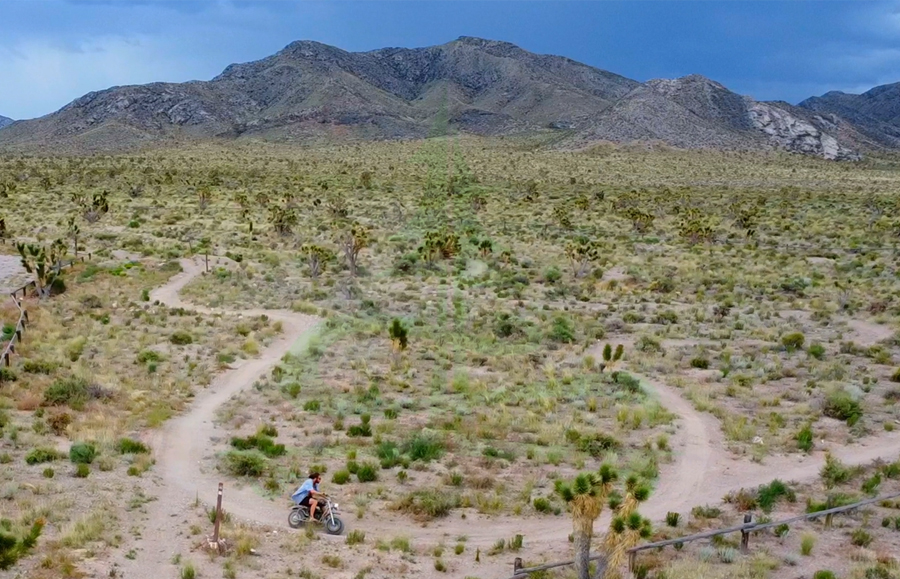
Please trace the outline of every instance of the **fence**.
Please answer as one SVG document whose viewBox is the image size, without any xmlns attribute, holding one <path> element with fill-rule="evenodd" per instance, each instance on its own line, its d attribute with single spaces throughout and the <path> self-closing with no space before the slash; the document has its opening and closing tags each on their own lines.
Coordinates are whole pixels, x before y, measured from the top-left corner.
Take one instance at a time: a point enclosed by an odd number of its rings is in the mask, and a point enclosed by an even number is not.
<svg viewBox="0 0 900 579">
<path fill-rule="evenodd" d="M 852 511 L 864 506 L 900 497 L 900 493 L 895 493 L 857 502 L 852 504 L 804 514 L 774 522 L 754 523 L 750 514 L 745 514 L 743 524 L 682 537 L 640 545 L 627 550 L 629 557 L 629 571 L 634 571 L 636 564 L 636 557 L 639 552 L 654 549 L 659 549 L 669 546 L 677 545 L 737 532 L 741 532 L 741 552 L 745 554 L 749 552 L 749 542 L 750 534 L 756 532 L 802 520 L 814 520 L 825 516 L 826 527 L 830 527 L 834 514 Z M 514 575 L 509 579 L 523 579 L 534 573 L 561 567 L 573 565 L 574 560 L 550 563 L 538 566 L 526 568 L 522 567 L 521 559 L 517 558 L 514 563 Z M 589 560 L 594 561 L 606 558 L 605 554 L 590 555 Z"/>
<path fill-rule="evenodd" d="M 19 312 L 19 316 L 13 333 L 4 347 L 2 354 L 0 354 L 0 365 L 10 367 L 10 355 L 15 353 L 15 343 L 21 342 L 23 334 L 29 321 L 28 313 L 22 305 L 22 301 L 27 295 L 28 288 L 35 286 L 35 281 L 31 280 L 20 287 L 11 291 L 9 295 Z M 84 262 L 84 257 L 59 262 L 57 265 L 58 271 L 71 266 L 78 262 Z M 20 291 L 22 295 L 21 299 L 17 295 Z"/>
</svg>

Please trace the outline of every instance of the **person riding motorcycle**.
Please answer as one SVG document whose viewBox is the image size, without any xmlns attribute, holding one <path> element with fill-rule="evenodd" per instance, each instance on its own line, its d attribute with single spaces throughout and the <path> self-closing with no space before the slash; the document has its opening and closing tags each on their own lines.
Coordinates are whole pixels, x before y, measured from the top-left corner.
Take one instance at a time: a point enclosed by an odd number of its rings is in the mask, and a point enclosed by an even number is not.
<svg viewBox="0 0 900 579">
<path fill-rule="evenodd" d="M 321 481 L 321 475 L 317 472 L 311 472 L 309 477 L 291 496 L 292 500 L 297 504 L 309 507 L 309 521 L 315 521 L 315 510 L 318 503 L 318 499 L 324 498 L 324 494 L 319 492 L 319 485 Z"/>
</svg>

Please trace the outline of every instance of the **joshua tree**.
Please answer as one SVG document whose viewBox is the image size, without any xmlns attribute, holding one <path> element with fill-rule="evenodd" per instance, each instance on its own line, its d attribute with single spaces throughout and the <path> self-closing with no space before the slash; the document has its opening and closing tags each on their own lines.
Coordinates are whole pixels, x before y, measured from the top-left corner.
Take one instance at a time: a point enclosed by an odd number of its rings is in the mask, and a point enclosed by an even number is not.
<svg viewBox="0 0 900 579">
<path fill-rule="evenodd" d="M 638 233 L 643 234 L 650 228 L 655 218 L 654 216 L 650 214 L 633 207 L 628 207 L 623 213 L 625 217 L 631 221 L 633 229 Z"/>
<path fill-rule="evenodd" d="M 61 274 L 61 265 L 60 261 L 66 253 L 66 246 L 62 239 L 56 239 L 49 248 L 34 244 L 17 243 L 16 247 L 21 257 L 22 264 L 28 273 L 33 275 L 38 295 L 42 300 L 49 297 L 53 283 Z"/>
<path fill-rule="evenodd" d="M 650 488 L 644 485 L 635 477 L 631 476 L 625 482 L 625 498 L 615 506 L 610 505 L 613 509 L 613 518 L 603 543 L 602 549 L 607 557 L 598 566 L 596 577 L 603 577 L 607 579 L 617 579 L 621 577 L 620 569 L 626 559 L 627 551 L 638 544 L 640 540 L 648 538 L 652 534 L 651 522 L 639 514 L 636 509 L 650 496 Z"/>
<path fill-rule="evenodd" d="M 74 256 L 77 257 L 78 255 L 78 238 L 80 233 L 80 229 L 78 225 L 74 216 L 70 216 L 68 220 L 67 230 L 68 234 L 73 240 L 73 244 Z"/>
<path fill-rule="evenodd" d="M 292 229 L 298 224 L 299 220 L 295 206 L 288 204 L 282 205 L 273 205 L 269 206 L 269 220 L 278 234 L 282 236 L 286 236 L 291 233 Z"/>
<path fill-rule="evenodd" d="M 617 345 L 614 352 L 611 344 L 607 343 L 603 350 L 603 359 L 604 361 L 601 367 L 601 372 L 612 368 L 615 364 L 621 360 L 624 352 L 624 348 L 622 344 Z"/>
<path fill-rule="evenodd" d="M 600 515 L 604 504 L 608 499 L 613 483 L 618 477 L 617 472 L 608 465 L 603 465 L 598 473 L 583 473 L 578 475 L 571 484 L 565 484 L 560 479 L 556 481 L 555 489 L 558 495 L 570 505 L 572 510 L 575 557 L 575 571 L 577 579 L 590 579 L 589 570 L 590 549 L 594 522 Z"/>
<path fill-rule="evenodd" d="M 405 351 L 408 345 L 408 331 L 407 329 L 398 318 L 394 318 L 388 331 L 394 351 L 399 352 Z"/>
<path fill-rule="evenodd" d="M 317 279 L 320 274 L 324 271 L 326 262 L 332 257 L 331 252 L 320 246 L 309 243 L 305 243 L 300 247 L 300 252 L 309 269 L 310 277 Z"/>
<path fill-rule="evenodd" d="M 595 241 L 584 236 L 580 236 L 566 243 L 565 253 L 567 257 L 572 261 L 573 267 L 573 273 L 576 278 L 582 277 L 587 271 L 590 264 L 598 260 L 600 256 L 600 245 Z"/>
<path fill-rule="evenodd" d="M 364 249 L 369 246 L 371 239 L 370 230 L 357 222 L 353 222 L 348 224 L 340 226 L 335 235 L 335 240 L 338 244 L 343 252 L 347 262 L 351 275 L 356 276 L 358 272 L 358 260 L 360 252 Z"/>
<path fill-rule="evenodd" d="M 95 193 L 91 198 L 84 194 L 73 194 L 72 199 L 79 208 L 85 221 L 91 224 L 95 223 L 101 219 L 104 214 L 108 213 L 109 209 L 108 198 L 108 192 L 104 191 L 100 193 Z"/>
<path fill-rule="evenodd" d="M 442 231 L 431 231 L 426 234 L 423 244 L 417 250 L 429 264 L 439 259 L 449 259 L 455 256 L 461 251 L 461 247 L 459 237 L 455 232 L 444 230 Z"/>
</svg>

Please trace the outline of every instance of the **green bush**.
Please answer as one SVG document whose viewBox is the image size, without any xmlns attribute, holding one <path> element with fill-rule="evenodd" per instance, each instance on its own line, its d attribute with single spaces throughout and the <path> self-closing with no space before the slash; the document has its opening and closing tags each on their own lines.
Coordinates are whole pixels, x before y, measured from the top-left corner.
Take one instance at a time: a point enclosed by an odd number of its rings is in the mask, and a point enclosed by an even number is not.
<svg viewBox="0 0 900 579">
<path fill-rule="evenodd" d="M 796 501 L 796 496 L 793 490 L 780 480 L 776 479 L 767 485 L 760 486 L 757 492 L 757 503 L 764 512 L 769 513 L 780 498 L 784 498 L 791 502 Z"/>
<path fill-rule="evenodd" d="M 900 368 L 899 368 L 893 372 L 890 379 L 893 382 L 900 382 Z"/>
<path fill-rule="evenodd" d="M 823 415 L 840 420 L 845 420 L 851 426 L 857 422 L 862 416 L 863 412 L 861 405 L 850 393 L 841 388 L 831 390 L 827 395 L 823 408 Z"/>
<path fill-rule="evenodd" d="M 397 444 L 392 441 L 383 441 L 376 446 L 375 451 L 376 456 L 380 459 L 382 469 L 391 468 L 402 462 L 402 454 Z"/>
<path fill-rule="evenodd" d="M 785 349 L 790 352 L 801 349 L 805 341 L 805 337 L 802 333 L 796 332 L 783 336 L 781 342 Z"/>
<path fill-rule="evenodd" d="M 679 522 L 680 516 L 679 512 L 667 512 L 666 517 L 666 522 L 668 526 L 673 527 L 677 527 Z"/>
<path fill-rule="evenodd" d="M 89 443 L 77 442 L 70 447 L 69 456 L 72 463 L 79 464 L 91 464 L 95 458 L 97 454 L 95 446 Z"/>
<path fill-rule="evenodd" d="M 87 478 L 90 472 L 90 468 L 88 464 L 82 463 L 78 463 L 74 475 L 77 478 Z"/>
<path fill-rule="evenodd" d="M 91 398 L 91 386 L 89 382 L 82 378 L 78 377 L 56 379 L 44 392 L 44 405 L 67 405 L 76 410 L 81 409 Z"/>
<path fill-rule="evenodd" d="M 813 575 L 813 579 L 836 579 L 836 575 L 832 571 L 828 570 L 817 570 Z"/>
<path fill-rule="evenodd" d="M 14 371 L 8 368 L 4 367 L 0 367 L 0 383 L 9 382 L 13 382 L 17 380 L 17 376 Z"/>
<path fill-rule="evenodd" d="M 546 336 L 552 341 L 562 343 L 571 343 L 575 341 L 574 329 L 571 320 L 567 317 L 561 315 L 555 317 L 552 322 L 549 330 Z"/>
<path fill-rule="evenodd" d="M 238 476 L 259 477 L 265 473 L 267 464 L 266 456 L 257 450 L 233 450 L 227 452 L 225 456 L 225 460 L 227 468 L 231 473 Z"/>
<path fill-rule="evenodd" d="M 62 455 L 54 449 L 45 447 L 39 447 L 33 449 L 26 454 L 25 460 L 27 464 L 31 465 L 55 461 L 63 457 Z"/>
<path fill-rule="evenodd" d="M 796 437 L 799 449 L 807 453 L 811 451 L 814 445 L 814 440 L 811 425 L 807 424 L 799 431 Z"/>
<path fill-rule="evenodd" d="M 709 360 L 705 358 L 701 357 L 694 357 L 690 363 L 691 367 L 699 369 L 708 369 L 709 365 Z"/>
<path fill-rule="evenodd" d="M 867 547 L 873 542 L 873 537 L 868 532 L 863 529 L 857 529 L 854 530 L 851 534 L 851 543 L 856 546 L 863 547 Z"/>
<path fill-rule="evenodd" d="M 32 374 L 40 374 L 49 375 L 56 369 L 57 365 L 54 363 L 41 360 L 30 360 L 30 359 L 23 362 L 23 371 Z"/>
<path fill-rule="evenodd" d="M 533 500 L 533 505 L 535 510 L 542 513 L 546 513 L 552 511 L 552 505 L 550 501 L 546 498 L 542 497 L 538 497 Z"/>
<path fill-rule="evenodd" d="M 151 451 L 143 442 L 128 438 L 121 438 L 116 442 L 115 449 L 121 454 L 141 454 L 148 453 Z"/>
<path fill-rule="evenodd" d="M 423 489 L 409 493 L 394 504 L 395 509 L 411 514 L 420 521 L 443 517 L 449 514 L 451 510 L 460 506 L 461 500 L 458 495 L 430 489 Z"/>
<path fill-rule="evenodd" d="M 363 483 L 376 481 L 378 478 L 378 467 L 371 463 L 367 462 L 360 465 L 356 474 L 359 482 Z"/>
<path fill-rule="evenodd" d="M 426 462 L 440 459 L 444 452 L 444 445 L 442 441 L 433 434 L 419 432 L 412 436 L 403 446 L 403 450 L 413 461 L 417 460 Z"/>
<path fill-rule="evenodd" d="M 341 485 L 345 484 L 349 482 L 351 477 L 351 473 L 347 470 L 338 470 L 333 474 L 332 481 L 335 484 Z"/>
<path fill-rule="evenodd" d="M 187 345 L 192 344 L 193 340 L 192 336 L 188 332 L 180 330 L 173 333 L 170 337 L 170 342 L 175 345 Z"/>
<path fill-rule="evenodd" d="M 809 356 L 818 360 L 822 360 L 824 357 L 826 352 L 824 346 L 818 343 L 814 343 L 808 347 L 807 352 Z"/>
</svg>

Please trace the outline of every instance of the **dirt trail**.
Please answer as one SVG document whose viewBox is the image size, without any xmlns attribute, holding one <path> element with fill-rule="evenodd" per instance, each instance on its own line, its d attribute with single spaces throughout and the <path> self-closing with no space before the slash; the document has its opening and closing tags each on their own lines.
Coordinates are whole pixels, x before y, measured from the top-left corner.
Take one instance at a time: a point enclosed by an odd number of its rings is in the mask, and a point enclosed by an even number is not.
<svg viewBox="0 0 900 579">
<path fill-rule="evenodd" d="M 171 558 L 183 540 L 174 537 L 179 517 L 198 496 L 205 505 L 214 502 L 216 485 L 222 476 L 202 470 L 202 459 L 211 453 L 211 441 L 228 435 L 214 424 L 215 410 L 274 366 L 294 346 L 302 343 L 319 318 L 280 310 L 247 310 L 238 312 L 194 306 L 180 301 L 179 291 L 203 271 L 203 266 L 192 260 L 182 260 L 183 271 L 149 296 L 171 307 L 184 307 L 203 313 L 255 316 L 264 314 L 283 324 L 283 337 L 264 350 L 262 355 L 218 376 L 209 388 L 197 395 L 188 412 L 170 421 L 153 436 L 157 500 L 149 503 L 149 521 L 141 540 L 142 554 L 135 562 L 121 562 L 126 579 L 157 579 L 164 565 L 171 566 Z M 818 449 L 810 456 L 771 456 L 762 465 L 733 457 L 723 446 L 719 423 L 710 415 L 698 412 L 676 389 L 642 376 L 642 382 L 662 405 L 677 415 L 678 431 L 671 441 L 675 461 L 661 466 L 659 485 L 641 511 L 657 522 L 670 510 L 686 514 L 694 505 L 718 503 L 728 491 L 765 484 L 776 477 L 789 482 L 815 479 L 824 461 L 824 449 Z M 459 512 L 425 526 L 388 515 L 357 520 L 352 513 L 344 512 L 348 529 L 361 529 L 373 538 L 403 534 L 414 537 L 417 544 L 451 540 L 460 535 L 467 535 L 470 548 L 488 548 L 499 539 L 521 534 L 526 537 L 524 555 L 552 546 L 562 557 L 569 552 L 568 536 L 572 527 L 567 517 L 488 517 L 470 513 L 465 519 Z M 256 493 L 253 488 L 227 484 L 227 508 L 233 517 L 286 531 L 287 500 L 274 501 Z M 895 460 L 900 452 L 900 433 L 885 433 L 859 443 L 831 449 L 838 458 L 851 465 L 868 463 L 876 459 Z M 481 566 L 479 572 L 503 575 L 510 563 L 505 560 Z M 603 528 L 609 519 L 602 517 L 596 528 Z"/>
</svg>

